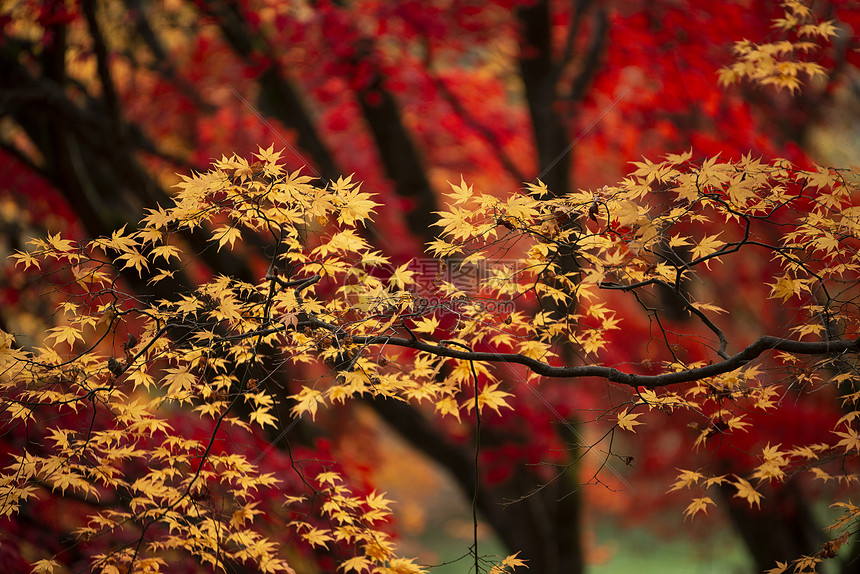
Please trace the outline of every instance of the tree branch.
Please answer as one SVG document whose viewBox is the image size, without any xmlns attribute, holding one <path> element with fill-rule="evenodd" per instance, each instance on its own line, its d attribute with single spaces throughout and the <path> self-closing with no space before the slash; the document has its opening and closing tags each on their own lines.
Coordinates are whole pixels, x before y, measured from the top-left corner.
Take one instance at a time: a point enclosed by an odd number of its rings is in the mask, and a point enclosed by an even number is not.
<svg viewBox="0 0 860 574">
<path fill-rule="evenodd" d="M 205 13 L 215 18 L 223 36 L 237 54 L 241 56 L 249 65 L 255 64 L 255 58 L 262 55 L 272 63 L 262 70 L 256 80 L 260 88 L 259 103 L 262 113 L 275 118 L 296 131 L 298 147 L 309 154 L 319 175 L 326 180 L 334 180 L 343 173 L 331 152 L 323 140 L 298 90 L 278 66 L 273 48 L 265 37 L 252 31 L 244 17 L 238 4 L 231 1 L 220 1 L 205 3 L 201 7 Z"/>
<path fill-rule="evenodd" d="M 162 42 L 150 24 L 145 13 L 145 9 L 140 0 L 125 0 L 131 16 L 134 20 L 136 32 L 148 47 L 154 56 L 154 68 L 164 77 L 175 85 L 180 91 L 187 98 L 202 112 L 208 115 L 218 110 L 214 105 L 205 100 L 196 88 L 188 81 L 184 79 L 175 66 Z"/>
<path fill-rule="evenodd" d="M 96 57 L 97 71 L 102 88 L 102 95 L 109 116 L 115 124 L 115 131 L 122 137 L 124 125 L 119 100 L 112 77 L 109 61 L 109 54 L 105 40 L 98 23 L 94 2 L 82 2 L 82 8 L 91 36 Z"/>
<path fill-rule="evenodd" d="M 441 343 L 432 343 L 416 339 L 385 335 L 374 335 L 368 336 L 352 335 L 351 339 L 354 344 L 362 346 L 382 345 L 408 348 L 429 353 L 435 356 L 491 363 L 519 364 L 527 367 L 536 374 L 553 378 L 577 378 L 594 377 L 633 387 L 658 388 L 697 381 L 730 372 L 743 366 L 769 351 L 781 351 L 798 355 L 822 355 L 860 351 L 860 339 L 828 341 L 799 341 L 767 335 L 762 336 L 739 352 L 721 361 L 704 366 L 656 375 L 644 375 L 626 372 L 612 367 L 598 365 L 556 366 L 518 353 L 502 353 L 490 351 L 468 351 L 451 348 Z M 297 322 L 296 329 L 311 328 L 321 328 L 334 334 L 345 333 L 344 327 L 323 321 L 314 316 L 306 316 Z M 280 325 L 227 337 L 232 340 L 271 334 L 286 330 L 286 326 Z"/>
</svg>

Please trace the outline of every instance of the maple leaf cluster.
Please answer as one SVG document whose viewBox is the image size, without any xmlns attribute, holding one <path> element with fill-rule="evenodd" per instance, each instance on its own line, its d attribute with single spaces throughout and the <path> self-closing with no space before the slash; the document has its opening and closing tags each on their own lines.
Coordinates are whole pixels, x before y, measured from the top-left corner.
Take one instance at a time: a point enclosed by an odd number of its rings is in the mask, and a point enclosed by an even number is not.
<svg viewBox="0 0 860 574">
<path fill-rule="evenodd" d="M 860 450 L 853 371 L 844 366 L 858 350 L 857 261 L 853 246 L 860 236 L 853 186 L 842 172 L 820 168 L 804 170 L 783 162 L 692 160 L 690 152 L 642 163 L 619 185 L 552 198 L 539 183 L 503 200 L 462 183 L 451 186 L 453 204 L 439 214 L 440 237 L 427 251 L 463 268 L 485 264 L 504 253 L 507 269 L 468 286 L 436 281 L 431 305 L 407 289 L 419 278 L 373 249 L 359 232 L 373 219 L 374 197 L 346 178 L 322 188 L 306 176 L 282 170 L 277 152 L 260 148 L 261 176 L 245 177 L 245 160 L 223 157 L 210 171 L 184 178 L 173 206 L 152 211 L 135 231 L 119 230 L 109 238 L 80 243 L 54 235 L 13 256 L 23 270 L 53 267 L 68 277 L 64 323 L 45 334 L 46 346 L 30 351 L 16 348 L 12 335 L 3 332 L 3 398 L 13 429 L 25 425 L 43 429 L 43 452 L 16 453 L 3 476 L 3 515 L 12 516 L 42 488 L 87 499 L 117 499 L 128 491 L 124 507 L 92 514 L 76 534 L 83 540 L 136 526 L 149 543 L 93 556 L 94 563 L 154 568 L 163 552 L 179 547 L 215 567 L 224 559 L 253 562 L 264 571 L 290 571 L 273 541 L 254 529 L 262 492 L 279 493 L 287 507 L 310 502 L 299 486 L 258 470 L 256 461 L 224 449 L 222 434 L 280 426 L 270 385 L 260 381 L 287 370 L 312 378 L 292 395 L 294 421 L 360 397 L 389 397 L 430 406 L 442 416 L 458 419 L 513 408 L 508 400 L 521 390 L 501 376 L 498 365 L 524 369 L 523 386 L 538 385 L 542 377 L 601 378 L 634 390 L 633 399 L 615 414 L 612 428 L 636 433 L 643 411 L 684 411 L 705 416 L 707 423 L 691 446 L 698 449 L 714 436 L 748 432 L 750 412 L 776 410 L 780 384 L 767 378 L 765 364 L 795 362 L 811 388 L 837 389 L 849 412 L 835 423 L 829 442 L 784 449 L 767 444 L 755 468 L 729 476 L 684 470 L 670 491 L 732 485 L 737 497 L 758 508 L 763 498 L 759 485 L 782 482 L 792 473 L 807 472 L 817 480 L 856 483 L 853 468 Z M 796 338 L 765 336 L 739 350 L 719 326 L 722 309 L 684 287 L 691 277 L 719 272 L 736 253 L 762 247 L 775 262 L 769 298 L 798 301 L 799 321 L 789 330 Z M 354 496 L 335 469 L 311 475 L 295 470 L 321 503 L 322 523 L 293 519 L 288 526 L 311 547 L 335 544 L 357 549 L 342 568 L 358 571 L 383 567 L 418 572 L 418 566 L 397 556 L 385 533 L 374 526 L 389 519 L 389 501 L 376 493 Z M 256 284 L 216 275 L 191 292 L 149 302 L 132 299 L 120 290 L 116 277 L 126 268 L 154 283 L 167 280 L 186 254 L 176 237 L 186 227 L 207 234 L 216 248 L 237 250 L 245 237 L 271 236 L 276 246 L 268 269 Z M 643 306 L 656 286 L 676 292 L 707 360 L 650 356 L 650 374 L 603 365 L 604 352 L 616 342 L 612 333 L 623 329 L 623 294 Z M 187 406 L 208 423 L 208 434 L 194 439 L 175 431 L 166 413 Z M 480 301 L 507 299 L 522 309 L 502 319 Z M 101 342 L 120 332 L 130 333 L 119 361 Z M 690 518 L 716 504 L 710 495 L 696 496 L 683 513 Z M 721 220 L 721 238 L 697 232 L 697 222 Z M 564 348 L 573 350 L 586 364 L 571 367 L 558 361 Z M 561 264 L 564 253 L 577 262 L 569 271 Z M 772 229 L 782 231 L 776 241 L 764 242 Z M 74 419 L 85 413 L 84 425 L 75 429 Z M 854 523 L 856 512 L 839 523 Z"/>
</svg>

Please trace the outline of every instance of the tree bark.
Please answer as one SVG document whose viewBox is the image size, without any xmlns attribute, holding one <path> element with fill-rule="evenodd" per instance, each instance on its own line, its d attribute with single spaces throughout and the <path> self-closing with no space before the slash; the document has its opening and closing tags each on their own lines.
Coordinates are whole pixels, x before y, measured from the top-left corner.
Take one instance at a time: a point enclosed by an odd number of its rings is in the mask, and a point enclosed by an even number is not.
<svg viewBox="0 0 860 574">
<path fill-rule="evenodd" d="M 815 526 L 816 521 L 799 487 L 794 483 L 789 482 L 776 489 L 770 489 L 761 500 L 761 508 L 751 508 L 747 502 L 733 498 L 736 492 L 734 486 L 727 484 L 721 485 L 730 517 L 753 559 L 756 572 L 764 572 L 775 567 L 777 561 L 789 562 L 803 555 L 814 555 L 824 540 L 821 530 Z"/>
<path fill-rule="evenodd" d="M 496 485 L 475 484 L 474 443 L 456 444 L 444 438 L 435 427 L 414 408 L 402 402 L 381 399 L 367 401 L 381 418 L 418 450 L 433 460 L 453 477 L 468 500 L 475 500 L 479 512 L 497 534 L 510 553 L 519 552 L 518 557 L 527 561 L 531 571 L 549 574 L 575 574 L 583 571 L 584 563 L 580 541 L 581 499 L 574 485 L 560 479 L 538 489 L 542 479 L 525 466 L 516 463 L 508 480 Z M 483 428 L 484 439 L 492 440 L 492 429 Z"/>
</svg>

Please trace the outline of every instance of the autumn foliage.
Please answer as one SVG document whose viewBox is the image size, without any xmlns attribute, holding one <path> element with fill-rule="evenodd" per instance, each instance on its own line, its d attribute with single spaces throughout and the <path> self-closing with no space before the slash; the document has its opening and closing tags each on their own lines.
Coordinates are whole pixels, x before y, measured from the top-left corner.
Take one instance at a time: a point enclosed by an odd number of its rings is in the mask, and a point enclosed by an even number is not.
<svg viewBox="0 0 860 574">
<path fill-rule="evenodd" d="M 734 55 L 703 82 L 668 86 L 663 96 L 676 108 L 634 126 L 621 120 L 658 106 L 652 82 L 637 78 L 608 100 L 601 89 L 623 78 L 620 61 L 641 49 L 635 41 L 608 49 L 610 11 L 577 4 L 551 13 L 544 2 L 439 7 L 419 2 L 365 7 L 356 15 L 341 7 L 278 9 L 217 2 L 174 6 L 172 25 L 213 24 L 223 37 L 179 35 L 174 42 L 197 42 L 201 61 L 158 71 L 183 95 L 174 119 L 134 104 L 132 71 L 108 59 L 97 15 L 88 4 L 18 5 L 3 24 L 22 47 L 38 32 L 45 53 L 87 29 L 95 59 L 70 101 L 96 82 L 117 126 L 133 115 L 150 133 L 120 128 L 116 146 L 134 141 L 142 154 L 91 165 L 92 180 L 68 192 L 67 207 L 50 206 L 51 186 L 34 176 L 43 159 L 58 188 L 77 167 L 75 156 L 101 150 L 95 143 L 27 155 L 39 131 L 17 116 L 4 152 L 38 201 L 3 203 L 29 226 L 48 213 L 66 223 L 12 248 L 4 297 L 37 309 L 0 330 L 0 399 L 5 417 L 0 445 L 0 556 L 39 572 L 88 569 L 101 572 L 214 571 L 407 573 L 433 570 L 397 550 L 396 506 L 342 447 L 356 408 L 368 408 L 441 463 L 471 497 L 475 533 L 464 568 L 500 574 L 531 565 L 539 571 L 576 571 L 584 561 L 572 551 L 542 552 L 540 541 L 579 548 L 579 485 L 607 486 L 616 467 L 655 473 L 663 482 L 659 501 L 643 498 L 627 513 L 633 517 L 669 500 L 689 522 L 723 508 L 743 532 L 758 566 L 777 572 L 814 572 L 825 560 L 855 557 L 860 510 L 850 496 L 858 481 L 860 394 L 857 359 L 860 348 L 860 205 L 856 170 L 816 165 L 801 152 L 804 98 L 850 63 L 821 52 L 839 37 L 839 24 L 792 0 L 744 20 L 732 4 L 723 9 L 756 30 L 765 23 L 780 36 L 755 42 L 728 37 Z M 184 111 L 203 104 L 190 89 L 238 72 L 259 81 L 261 108 L 286 123 L 316 167 L 299 168 L 293 144 L 258 146 L 265 132 L 216 134 L 224 125 L 239 128 L 263 118 L 232 84 L 224 93 L 244 104 L 211 126 Z M 149 190 L 142 215 L 106 228 L 109 219 L 74 204 L 92 196 L 100 177 Z M 572 153 L 562 114 L 576 115 L 600 105 L 608 116 L 584 149 L 614 166 L 632 151 L 648 153 L 613 180 Z M 826 506 L 834 516 L 824 530 L 785 549 L 762 540 L 760 522 L 814 528 L 799 509 Z M 301 73 L 337 153 L 326 149 L 279 70 L 290 63 Z M 615 7 L 612 33 L 644 38 L 655 13 Z M 145 170 L 164 171 L 183 145 L 191 151 L 168 198 L 157 195 Z M 480 512 L 510 548 L 508 557 L 482 556 L 476 530 Z M 538 504 L 553 527 L 538 535 L 516 519 L 517 503 Z M 511 66 L 519 66 L 524 106 L 508 116 L 502 103 Z M 653 65 L 682 69 L 680 57 L 714 61 L 708 42 Z M 392 92 L 405 101 L 422 101 L 441 126 L 422 127 L 418 106 L 399 115 Z M 22 48 L 14 81 L 45 88 L 30 75 L 38 59 Z M 493 74 L 483 75 L 457 67 L 472 42 Z M 722 130 L 702 128 L 677 99 L 699 103 Z M 315 67 L 300 50 L 277 54 L 275 43 L 328 48 Z M 781 143 L 755 135 L 754 123 L 778 122 L 788 135 Z M 714 87 L 753 89 L 761 114 Z M 228 53 L 230 65 L 204 76 L 202 56 Z M 492 27 L 522 35 L 521 52 L 493 35 Z M 160 49 L 144 18 L 136 30 L 153 54 Z M 555 92 L 546 104 L 540 68 L 561 63 L 549 73 Z M 402 37 L 425 52 L 388 50 L 386 43 Z M 428 173 L 405 125 L 422 134 Z M 361 178 L 335 173 L 352 159 L 364 170 Z M 570 31 L 544 46 L 536 29 Z M 270 113 L 273 93 L 297 115 Z M 667 23 L 681 16 L 669 5 L 655 4 Z M 668 436 L 677 444 L 670 455 L 653 447 Z M 169 90 L 144 73 L 143 90 Z M 572 168 L 580 178 L 595 185 L 583 190 L 571 185 Z M 534 129 L 533 144 L 520 136 L 528 116 Z M 231 142 L 241 153 L 226 155 L 211 149 Z M 26 110 L 26 96 L 14 92 L 7 100 Z M 150 135 L 165 142 L 157 154 L 147 141 Z M 61 133 L 80 135 L 66 116 Z M 370 132 L 345 139 L 363 121 Z M 472 162 L 488 148 L 493 161 Z"/>
<path fill-rule="evenodd" d="M 801 170 L 781 161 L 765 164 L 757 160 L 690 162 L 690 153 L 644 163 L 618 186 L 552 198 L 540 183 L 504 200 L 475 191 L 464 183 L 452 187 L 450 208 L 440 214 L 441 235 L 428 252 L 465 268 L 517 252 L 474 286 L 440 281 L 430 296 L 419 300 L 408 288 L 421 279 L 403 264 L 381 278 L 373 274 L 390 263 L 360 236 L 376 204 L 358 185 L 343 179 L 323 189 L 297 173 L 285 173 L 272 149 L 259 151 L 256 172 L 242 158 L 222 158 L 209 172 L 184 179 L 173 206 L 149 213 L 138 230 L 80 244 L 53 235 L 15 256 L 25 270 L 52 269 L 64 319 L 46 335 L 47 346 L 30 351 L 15 348 L 12 335 L 4 335 L 4 395 L 13 428 L 23 427 L 44 452 L 13 453 L 4 481 L 5 513 L 14 514 L 42 485 L 52 491 L 119 506 L 91 515 L 76 533 L 83 541 L 110 535 L 139 542 L 92 557 L 98 563 L 152 567 L 166 550 L 180 548 L 209 564 L 252 561 L 264 572 L 290 568 L 254 520 L 275 489 L 290 515 L 301 516 L 303 506 L 317 501 L 324 523 L 293 519 L 287 524 L 309 545 L 341 544 L 359 551 L 343 569 L 405 568 L 375 524 L 389 516 L 388 501 L 376 493 L 353 496 L 335 469 L 294 469 L 299 482 L 261 473 L 249 455 L 230 451 L 224 440 L 277 425 L 271 387 L 283 371 L 314 381 L 294 389 L 292 417 L 314 417 L 322 408 L 370 395 L 428 404 L 440 415 L 457 418 L 510 408 L 511 387 L 496 365 L 524 366 L 525 385 L 538 385 L 541 377 L 601 377 L 634 391 L 604 411 L 611 428 L 634 432 L 648 410 L 696 412 L 701 429 L 691 448 L 701 448 L 716 437 L 748 432 L 750 414 L 778 409 L 786 393 L 826 393 L 847 407 L 825 443 L 763 447 L 758 464 L 731 474 L 713 475 L 705 469 L 684 469 L 670 490 L 691 489 L 694 497 L 684 514 L 692 516 L 716 503 L 707 490 L 725 483 L 751 505 L 760 505 L 759 485 L 805 472 L 820 480 L 852 481 L 860 439 L 854 424 L 859 393 L 852 385 L 852 356 L 858 350 L 856 244 L 860 209 L 851 203 L 852 188 L 838 171 Z M 268 271 L 255 285 L 218 275 L 189 293 L 144 304 L 124 295 L 116 274 L 125 268 L 154 284 L 174 274 L 172 263 L 186 258 L 176 234 L 184 228 L 206 232 L 217 249 L 237 249 L 244 236 L 269 237 L 275 246 Z M 758 247 L 774 260 L 765 298 L 794 305 L 796 319 L 777 336 L 765 335 L 749 343 L 720 328 L 721 302 L 699 297 L 685 287 L 693 277 L 719 276 L 733 257 Z M 648 314 L 658 288 L 675 293 L 690 321 L 683 358 L 672 344 L 661 345 L 627 370 L 603 364 L 600 357 L 623 327 L 618 309 L 637 306 Z M 168 414 L 179 407 L 191 409 L 204 419 L 197 439 L 175 431 Z M 485 301 L 511 300 L 521 309 L 502 317 L 486 309 Z M 858 510 L 846 500 L 837 535 L 856 520 Z M 560 347 L 570 347 L 583 364 L 573 367 L 557 361 Z M 798 380 L 787 387 L 767 376 L 777 366 Z M 721 234 L 702 234 L 696 223 L 717 220 L 724 223 Z M 657 321 L 651 337 L 668 342 L 679 336 Z M 115 357 L 108 342 L 123 340 L 123 356 Z M 573 257 L 576 270 L 564 272 L 560 259 Z"/>
</svg>

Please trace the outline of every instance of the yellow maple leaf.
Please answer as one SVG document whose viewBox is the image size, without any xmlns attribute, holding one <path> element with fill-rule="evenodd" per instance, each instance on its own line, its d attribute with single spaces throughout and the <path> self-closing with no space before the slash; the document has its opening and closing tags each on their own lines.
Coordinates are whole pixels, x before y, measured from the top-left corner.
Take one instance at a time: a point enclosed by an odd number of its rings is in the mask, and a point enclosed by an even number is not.
<svg viewBox="0 0 860 574">
<path fill-rule="evenodd" d="M 811 467 L 810 470 L 816 479 L 821 480 L 826 483 L 833 479 L 833 476 L 825 471 L 818 467 Z"/>
<path fill-rule="evenodd" d="M 251 413 L 250 418 L 251 422 L 255 422 L 259 424 L 261 428 L 268 424 L 277 427 L 277 418 L 269 413 L 271 407 L 261 407 Z"/>
<path fill-rule="evenodd" d="M 181 366 L 181 367 L 165 369 L 166 374 L 163 379 L 163 383 L 167 388 L 167 397 L 180 400 L 189 398 L 190 392 L 197 381 L 197 375 L 189 371 L 188 366 Z"/>
<path fill-rule="evenodd" d="M 341 563 L 338 568 L 343 570 L 344 573 L 355 572 L 359 574 L 370 571 L 372 564 L 372 562 L 363 556 L 355 556 Z"/>
<path fill-rule="evenodd" d="M 540 204 L 533 197 L 522 195 L 514 195 L 508 199 L 506 205 L 502 208 L 506 216 L 513 218 L 519 222 L 529 222 L 539 215 L 537 208 Z"/>
<path fill-rule="evenodd" d="M 693 259 L 696 259 L 707 256 L 719 251 L 726 243 L 718 239 L 717 239 L 721 233 L 718 234 L 707 236 L 692 248 L 692 255 Z"/>
<path fill-rule="evenodd" d="M 440 239 L 437 239 L 428 243 L 426 248 L 427 252 L 438 257 L 448 257 L 462 252 L 462 246 L 450 243 Z"/>
<path fill-rule="evenodd" d="M 369 494 L 365 497 L 365 502 L 370 508 L 388 510 L 390 505 L 393 501 L 385 498 L 385 493 L 378 493 L 374 490 Z"/>
<path fill-rule="evenodd" d="M 749 482 L 742 478 L 736 477 L 738 481 L 732 482 L 738 491 L 733 497 L 742 498 L 748 501 L 751 507 L 754 504 L 760 508 L 760 501 L 763 497 Z"/>
<path fill-rule="evenodd" d="M 325 471 L 320 473 L 316 477 L 317 481 L 322 484 L 329 484 L 334 487 L 337 482 L 343 482 L 339 474 L 335 472 L 331 471 Z"/>
<path fill-rule="evenodd" d="M 800 325 L 791 328 L 791 332 L 797 333 L 797 339 L 803 339 L 807 335 L 812 334 L 818 337 L 823 333 L 825 329 L 824 325 L 813 323 L 810 324 Z"/>
<path fill-rule="evenodd" d="M 678 480 L 673 484 L 667 492 L 670 492 L 684 488 L 689 488 L 694 485 L 705 476 L 703 474 L 697 471 L 684 470 L 682 469 L 676 469 L 681 472 L 678 476 Z"/>
<path fill-rule="evenodd" d="M 368 243 L 356 233 L 355 229 L 348 229 L 333 235 L 328 242 L 320 246 L 313 251 L 314 254 L 319 253 L 323 255 L 339 251 L 343 253 L 356 253 L 364 250 L 369 247 Z"/>
<path fill-rule="evenodd" d="M 338 210 L 338 221 L 342 224 L 353 226 L 357 223 L 362 223 L 370 217 L 374 210 L 379 204 L 371 200 L 372 194 L 368 193 L 360 192 L 360 185 L 338 194 L 344 201 L 344 206 Z"/>
<path fill-rule="evenodd" d="M 132 248 L 117 257 L 116 261 L 126 260 L 126 264 L 122 266 L 122 269 L 132 267 L 138 271 L 138 275 L 142 277 L 142 271 L 149 268 L 149 264 L 145 256 L 139 252 L 136 248 Z"/>
<path fill-rule="evenodd" d="M 452 193 L 445 193 L 445 195 L 454 199 L 455 204 L 463 203 L 464 202 L 471 198 L 474 192 L 472 186 L 466 184 L 461 174 L 460 186 L 448 182 L 452 189 Z"/>
<path fill-rule="evenodd" d="M 507 574 L 513 572 L 515 568 L 523 566 L 527 568 L 526 561 L 518 558 L 519 552 L 507 556 L 490 570 L 489 574 Z"/>
<path fill-rule="evenodd" d="M 707 505 L 715 505 L 714 501 L 709 497 L 704 497 L 694 498 L 692 502 L 687 507 L 684 512 L 684 517 L 693 517 L 699 512 L 707 513 Z"/>
<path fill-rule="evenodd" d="M 794 561 L 794 572 L 799 574 L 806 573 L 814 573 L 818 571 L 817 566 L 822 560 L 814 556 L 809 556 L 805 555 Z"/>
<path fill-rule="evenodd" d="M 711 477 L 706 480 L 704 484 L 705 488 L 709 488 L 711 486 L 715 484 L 720 485 L 727 482 L 724 474 L 719 476 Z"/>
<path fill-rule="evenodd" d="M 414 332 L 431 334 L 434 333 L 439 326 L 441 321 L 434 316 L 432 317 L 423 318 L 420 320 L 415 322 L 415 326 L 411 328 Z"/>
<path fill-rule="evenodd" d="M 622 412 L 617 415 L 617 426 L 622 429 L 636 433 L 634 426 L 644 424 L 636 420 L 642 413 L 628 413 L 628 409 L 626 408 Z"/>
<path fill-rule="evenodd" d="M 58 343 L 64 342 L 68 343 L 71 348 L 74 348 L 75 343 L 77 340 L 84 341 L 84 338 L 78 328 L 70 325 L 66 325 L 49 329 L 49 333 L 48 338 L 53 338 Z"/>
<path fill-rule="evenodd" d="M 259 502 L 254 502 L 250 502 L 241 508 L 235 511 L 234 512 L 230 520 L 230 524 L 235 528 L 241 527 L 248 521 L 253 522 L 255 516 L 263 513 L 262 511 L 255 508 Z"/>
<path fill-rule="evenodd" d="M 433 213 L 440 215 L 435 225 L 443 228 L 442 235 L 450 236 L 455 240 L 464 239 L 472 235 L 474 231 L 474 226 L 468 221 L 474 214 L 472 210 L 464 209 L 454 206 L 450 212 L 446 211 L 438 211 Z"/>
<path fill-rule="evenodd" d="M 41 269 L 39 260 L 33 257 L 31 253 L 23 251 L 17 251 L 9 257 L 16 259 L 15 266 L 23 263 L 25 270 L 32 266 L 36 267 L 37 269 Z"/>
<path fill-rule="evenodd" d="M 416 273 L 407 269 L 410 263 L 411 262 L 406 262 L 395 269 L 391 276 L 388 280 L 389 284 L 401 290 L 406 288 L 406 286 L 415 283 L 413 276 Z"/>
<path fill-rule="evenodd" d="M 131 251 L 137 244 L 134 238 L 126 235 L 125 234 L 126 224 L 120 229 L 112 232 L 110 240 L 101 240 L 108 246 L 117 251 Z"/>
<path fill-rule="evenodd" d="M 236 226 L 226 225 L 216 229 L 213 233 L 212 241 L 218 240 L 218 252 L 225 244 L 229 243 L 230 250 L 234 248 L 234 243 L 237 239 L 241 239 L 241 231 Z"/>
<path fill-rule="evenodd" d="M 283 151 L 283 149 L 276 152 L 274 150 L 274 144 L 272 144 L 266 149 L 264 149 L 260 146 L 258 146 L 258 152 L 253 154 L 256 157 L 262 161 L 268 164 L 277 164 Z"/>
<path fill-rule="evenodd" d="M 678 234 L 674 234 L 669 240 L 669 247 L 672 248 L 689 245 L 692 243 L 687 238 Z"/>
<path fill-rule="evenodd" d="M 527 191 L 533 195 L 538 198 L 542 198 L 546 196 L 551 194 L 545 183 L 539 179 L 534 183 L 526 183 L 526 187 Z"/>
<path fill-rule="evenodd" d="M 151 227 L 157 229 L 165 227 L 172 222 L 171 214 L 159 205 L 156 209 L 147 208 L 146 211 L 149 214 L 141 220 L 147 227 Z"/>
<path fill-rule="evenodd" d="M 813 449 L 808 446 L 799 446 L 801 447 L 796 447 L 790 451 L 793 456 L 801 456 L 809 460 L 817 459 L 818 455 Z"/>
<path fill-rule="evenodd" d="M 74 245 L 73 241 L 61 239 L 60 232 L 53 236 L 48 233 L 47 236 L 48 244 L 56 251 L 64 253 L 70 252 L 74 249 Z"/>
<path fill-rule="evenodd" d="M 837 444 L 837 446 L 843 446 L 846 452 L 853 450 L 857 450 L 860 451 L 860 436 L 855 429 L 851 427 L 847 427 L 847 432 L 830 431 L 843 438 Z"/>
<path fill-rule="evenodd" d="M 691 149 L 681 154 L 668 154 L 665 156 L 668 162 L 675 164 L 679 164 L 688 161 L 692 158 L 693 152 L 691 146 Z"/>
<path fill-rule="evenodd" d="M 307 532 L 301 534 L 302 538 L 314 547 L 319 546 L 327 547 L 328 542 L 333 541 L 332 537 L 324 531 L 315 527 L 310 527 Z"/>
<path fill-rule="evenodd" d="M 444 416 L 445 415 L 453 415 L 460 422 L 459 405 L 453 397 L 447 397 L 435 403 L 436 411 Z"/>
<path fill-rule="evenodd" d="M 59 568 L 61 567 L 60 563 L 55 560 L 51 559 L 44 559 L 36 562 L 32 566 L 31 574 L 52 574 L 55 568 Z"/>
<path fill-rule="evenodd" d="M 200 412 L 204 415 L 210 416 L 214 419 L 219 418 L 221 414 L 228 405 L 227 401 L 217 401 L 209 403 L 205 403 L 193 409 L 194 412 Z"/>
<path fill-rule="evenodd" d="M 692 302 L 691 305 L 696 309 L 702 312 L 711 312 L 719 314 L 729 312 L 724 309 L 716 305 L 710 303 L 702 302 Z"/>
<path fill-rule="evenodd" d="M 505 397 L 512 396 L 511 394 L 503 391 L 497 390 L 499 383 L 495 383 L 484 387 L 478 396 L 478 408 L 481 413 L 486 405 L 491 408 L 498 414 L 501 414 L 499 407 L 513 409 L 505 400 Z M 471 412 L 474 403 L 470 401 L 467 405 L 467 409 Z"/>
<path fill-rule="evenodd" d="M 856 418 L 860 417 L 860 411 L 855 410 L 850 412 L 843 416 L 837 421 L 835 427 L 842 423 L 850 423 Z"/>
<path fill-rule="evenodd" d="M 784 302 L 794 296 L 799 296 L 802 291 L 810 292 L 810 283 L 815 280 L 805 280 L 792 278 L 788 275 L 784 275 L 778 278 L 776 284 L 767 284 L 771 289 L 771 297 L 779 297 Z"/>
</svg>

